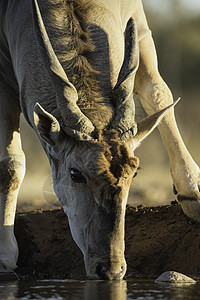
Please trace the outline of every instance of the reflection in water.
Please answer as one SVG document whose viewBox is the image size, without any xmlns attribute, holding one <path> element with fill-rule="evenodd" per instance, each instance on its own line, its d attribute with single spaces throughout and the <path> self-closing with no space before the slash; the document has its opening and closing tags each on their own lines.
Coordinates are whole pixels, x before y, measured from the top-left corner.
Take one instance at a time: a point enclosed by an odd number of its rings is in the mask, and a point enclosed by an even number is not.
<svg viewBox="0 0 200 300">
<path fill-rule="evenodd" d="M 17 283 L 13 282 L 15 283 L 0 282 L 0 299 L 3 300 L 9 300 L 16 299 L 16 296 L 18 289 Z"/>
<path fill-rule="evenodd" d="M 104 299 L 117 300 L 125 300 L 127 292 L 127 285 L 126 281 L 113 282 L 105 281 L 84 281 L 62 280 L 47 280 L 43 281 L 38 281 L 32 282 L 24 281 L 12 283 L 0 283 L 0 300 L 23 299 L 68 299 L 72 300 L 87 299 L 100 300 Z"/>
<path fill-rule="evenodd" d="M 127 285 L 126 281 L 106 281 L 108 282 L 102 281 L 87 281 L 85 285 L 84 292 L 84 298 L 82 299 L 89 299 L 100 300 L 104 299 L 117 300 L 126 300 L 127 290 Z"/>
<path fill-rule="evenodd" d="M 157 299 L 183 300 L 184 299 L 191 300 L 200 299 L 200 283 L 193 284 L 189 283 L 182 283 L 184 284 L 178 283 L 179 284 L 171 283 L 156 283 L 153 281 L 143 281 L 137 280 L 139 281 L 127 281 L 128 284 L 127 289 L 128 293 L 127 294 L 127 298 L 128 300 L 137 299 L 146 299 L 150 300 Z"/>
<path fill-rule="evenodd" d="M 138 300 L 145 299 L 149 300 L 154 299 L 184 299 L 191 300 L 200 299 L 200 283 L 189 285 L 187 284 L 181 285 L 165 283 L 156 283 L 152 280 L 147 280 L 111 281 L 84 281 L 62 280 L 46 280 L 44 281 L 22 281 L 11 283 L 0 282 L 0 299 L 4 300 L 21 299 L 19 300 L 32 299 L 51 299 L 90 300 L 90 299 L 95 300 Z"/>
</svg>

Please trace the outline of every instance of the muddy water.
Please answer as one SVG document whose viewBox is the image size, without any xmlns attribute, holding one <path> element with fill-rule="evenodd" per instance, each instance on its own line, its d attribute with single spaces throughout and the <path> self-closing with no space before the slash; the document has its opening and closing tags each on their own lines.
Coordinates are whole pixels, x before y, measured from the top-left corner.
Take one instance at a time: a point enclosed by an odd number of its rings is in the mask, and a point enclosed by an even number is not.
<svg viewBox="0 0 200 300">
<path fill-rule="evenodd" d="M 98 281 L 85 281 L 63 280 L 47 280 L 43 281 L 33 281 L 35 282 L 23 281 L 8 283 L 0 282 L 0 300 L 25 299 L 52 299 L 89 300 L 124 300 L 126 299 L 131 300 L 136 299 L 140 300 L 145 299 L 151 300 L 156 299 L 175 299 L 173 300 L 185 299 L 189 300 L 200 299 L 200 283 L 189 285 L 175 285 L 166 283 L 162 284 L 155 283 L 154 280 L 134 280 L 117 282 L 117 281 L 112 282 Z"/>
</svg>

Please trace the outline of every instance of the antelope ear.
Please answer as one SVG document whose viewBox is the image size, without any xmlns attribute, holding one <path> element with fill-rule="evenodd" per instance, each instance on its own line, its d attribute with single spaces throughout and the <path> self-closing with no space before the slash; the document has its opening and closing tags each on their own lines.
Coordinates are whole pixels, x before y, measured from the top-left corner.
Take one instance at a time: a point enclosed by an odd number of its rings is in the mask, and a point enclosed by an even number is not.
<svg viewBox="0 0 200 300">
<path fill-rule="evenodd" d="M 160 111 L 153 114 L 154 115 L 149 116 L 142 120 L 137 123 L 137 132 L 135 136 L 134 137 L 134 148 L 137 148 L 142 141 L 156 128 L 162 119 L 170 109 L 171 109 L 179 102 L 180 98 L 177 98 L 179 99 L 172 104 Z"/>
<path fill-rule="evenodd" d="M 37 102 L 35 105 L 34 112 L 34 121 L 38 134 L 44 141 L 52 146 L 55 146 L 57 141 L 60 134 L 60 127 L 59 123 L 55 117 L 43 109 L 41 105 Z"/>
</svg>

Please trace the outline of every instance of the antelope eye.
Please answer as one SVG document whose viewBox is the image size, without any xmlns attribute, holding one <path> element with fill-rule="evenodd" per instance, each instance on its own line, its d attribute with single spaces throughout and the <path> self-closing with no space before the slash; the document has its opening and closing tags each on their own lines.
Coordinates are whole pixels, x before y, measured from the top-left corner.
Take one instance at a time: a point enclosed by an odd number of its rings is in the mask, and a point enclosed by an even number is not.
<svg viewBox="0 0 200 300">
<path fill-rule="evenodd" d="M 85 178 L 79 170 L 72 168 L 70 170 L 71 179 L 75 182 L 78 183 L 82 183 L 84 182 L 85 184 L 86 180 Z"/>
</svg>

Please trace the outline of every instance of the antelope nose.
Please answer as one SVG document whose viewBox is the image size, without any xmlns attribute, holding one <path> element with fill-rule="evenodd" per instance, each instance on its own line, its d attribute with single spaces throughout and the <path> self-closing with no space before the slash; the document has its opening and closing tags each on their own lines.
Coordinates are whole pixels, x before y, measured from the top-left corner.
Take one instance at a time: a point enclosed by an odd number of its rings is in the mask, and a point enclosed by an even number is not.
<svg viewBox="0 0 200 300">
<path fill-rule="evenodd" d="M 123 279 L 124 275 L 125 275 L 126 269 L 124 266 L 120 266 L 119 268 L 114 268 L 117 269 L 113 272 L 106 264 L 98 264 L 96 268 L 96 272 L 95 272 L 98 278 L 98 279 L 109 280 L 119 280 Z"/>
</svg>

